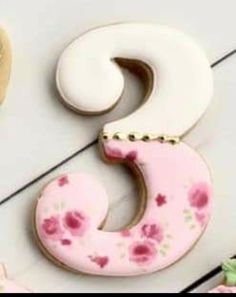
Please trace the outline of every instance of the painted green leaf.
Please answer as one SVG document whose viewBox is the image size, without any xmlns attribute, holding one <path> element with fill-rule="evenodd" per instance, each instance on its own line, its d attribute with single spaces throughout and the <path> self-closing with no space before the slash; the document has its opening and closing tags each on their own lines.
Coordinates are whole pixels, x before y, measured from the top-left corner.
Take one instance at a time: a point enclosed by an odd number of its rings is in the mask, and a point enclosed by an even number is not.
<svg viewBox="0 0 236 297">
<path fill-rule="evenodd" d="M 185 221 L 188 222 L 192 221 L 193 217 L 192 219 L 192 216 L 188 215 L 190 216 L 185 217 Z"/>
<path fill-rule="evenodd" d="M 164 250 L 169 250 L 170 248 L 171 247 L 167 244 L 164 244 L 163 246 Z"/>
<path fill-rule="evenodd" d="M 184 212 L 182 213 L 186 214 L 190 214 L 192 212 L 190 210 L 186 209 L 182 211 Z"/>
<path fill-rule="evenodd" d="M 161 249 L 160 252 L 160 253 L 162 256 L 166 256 L 166 252 L 165 251 Z"/>
<path fill-rule="evenodd" d="M 63 202 L 65 201 L 61 202 L 61 206 L 60 207 L 62 211 L 65 207 L 65 202 Z"/>
</svg>

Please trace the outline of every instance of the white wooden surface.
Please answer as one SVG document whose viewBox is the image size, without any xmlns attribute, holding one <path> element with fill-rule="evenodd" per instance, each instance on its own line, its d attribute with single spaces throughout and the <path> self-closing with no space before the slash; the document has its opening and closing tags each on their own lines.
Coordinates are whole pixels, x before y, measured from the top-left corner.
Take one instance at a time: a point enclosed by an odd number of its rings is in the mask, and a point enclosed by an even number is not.
<svg viewBox="0 0 236 297">
<path fill-rule="evenodd" d="M 105 184 L 110 197 L 112 208 L 106 227 L 110 230 L 118 228 L 131 219 L 137 205 L 135 186 L 131 178 L 124 169 L 118 166 L 112 167 L 103 164 L 93 146 L 26 188 L 16 195 L 11 195 L 51 168 L 95 139 L 98 131 L 104 122 L 120 117 L 137 107 L 142 97 L 141 87 L 132 75 L 125 73 L 127 80 L 127 88 L 121 105 L 109 115 L 92 118 L 81 117 L 63 107 L 59 102 L 54 83 L 54 67 L 59 54 L 68 42 L 83 31 L 98 25 L 114 22 L 138 20 L 159 22 L 174 26 L 194 36 L 204 47 L 211 63 L 220 58 L 228 52 L 236 48 L 236 35 L 235 0 L 177 0 L 55 0 L 0 0 L 0 25 L 6 28 L 11 36 L 14 54 L 13 74 L 6 102 L 0 109 L 1 166 L 0 177 L 0 201 L 11 198 L 0 206 L 0 261 L 5 263 L 12 278 L 38 292 L 179 292 L 218 265 L 223 259 L 236 253 L 236 242 L 235 228 L 236 210 L 234 172 L 236 140 L 235 129 L 236 87 L 236 54 L 214 68 L 215 86 L 215 94 L 213 102 L 206 116 L 185 140 L 199 150 L 207 160 L 211 168 L 215 184 L 215 202 L 213 219 L 205 235 L 191 253 L 181 261 L 167 270 L 146 277 L 120 279 L 116 278 L 99 278 L 72 274 L 56 267 L 45 259 L 40 253 L 33 239 L 31 223 L 32 210 L 37 194 L 45 183 L 62 172 L 81 170 L 94 174 Z M 200 292 L 210 288 L 218 282 L 214 278 L 199 288 Z"/>
</svg>

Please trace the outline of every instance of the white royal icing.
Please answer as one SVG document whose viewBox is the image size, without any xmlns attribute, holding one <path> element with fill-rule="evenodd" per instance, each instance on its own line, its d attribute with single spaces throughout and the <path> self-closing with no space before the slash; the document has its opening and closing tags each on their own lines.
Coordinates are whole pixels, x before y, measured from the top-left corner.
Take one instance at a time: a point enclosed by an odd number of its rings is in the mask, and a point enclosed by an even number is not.
<svg viewBox="0 0 236 297">
<path fill-rule="evenodd" d="M 150 67 L 153 73 L 153 88 L 149 98 L 137 111 L 123 119 L 105 125 L 104 131 L 112 134 L 118 132 L 128 133 L 132 132 L 151 133 L 162 135 L 180 136 L 187 132 L 201 117 L 209 104 L 212 94 L 213 86 L 211 69 L 204 53 L 190 37 L 177 30 L 165 26 L 145 23 L 128 23 L 105 26 L 89 31 L 77 39 L 66 48 L 59 61 L 57 72 L 57 84 L 60 94 L 69 105 L 79 111 L 98 113 L 110 108 L 117 102 L 121 95 L 124 87 L 124 78 L 118 65 L 113 59 L 119 57 L 144 62 Z"/>
</svg>

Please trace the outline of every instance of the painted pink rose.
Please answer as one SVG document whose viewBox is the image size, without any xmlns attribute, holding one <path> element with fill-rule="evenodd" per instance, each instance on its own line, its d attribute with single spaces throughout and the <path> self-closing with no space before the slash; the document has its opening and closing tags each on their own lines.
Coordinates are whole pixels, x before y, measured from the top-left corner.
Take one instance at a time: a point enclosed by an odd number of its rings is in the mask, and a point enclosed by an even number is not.
<svg viewBox="0 0 236 297">
<path fill-rule="evenodd" d="M 61 226 L 60 221 L 58 216 L 53 216 L 44 220 L 42 225 L 42 229 L 44 236 L 51 239 L 56 241 L 61 239 L 64 233 Z"/>
<path fill-rule="evenodd" d="M 125 158 L 127 161 L 131 161 L 132 162 L 136 161 L 137 157 L 137 152 L 136 151 L 132 151 L 128 153 Z"/>
<path fill-rule="evenodd" d="M 141 232 L 142 236 L 148 238 L 148 239 L 152 239 L 160 243 L 163 241 L 164 237 L 163 230 L 161 226 L 160 225 L 152 224 L 146 224 L 142 226 Z"/>
<path fill-rule="evenodd" d="M 201 227 L 205 227 L 208 221 L 208 216 L 206 214 L 200 213 L 195 213 L 195 217 L 198 222 L 199 223 Z"/>
<path fill-rule="evenodd" d="M 66 213 L 64 219 L 63 218 L 64 227 L 74 236 L 83 236 L 86 231 L 87 231 L 88 227 L 88 220 L 81 212 L 75 211 L 71 211 Z"/>
<path fill-rule="evenodd" d="M 196 208 L 198 209 L 202 209 L 208 205 L 209 199 L 209 189 L 207 185 L 203 183 L 199 183 L 199 184 L 194 185 L 189 192 L 189 201 L 191 206 Z"/>
<path fill-rule="evenodd" d="M 167 203 L 166 196 L 161 194 L 158 194 L 155 200 L 156 200 L 157 206 L 160 207 L 161 207 Z"/>
<path fill-rule="evenodd" d="M 70 183 L 69 182 L 68 176 L 62 176 L 62 177 L 58 179 L 58 183 L 59 187 L 62 187 Z"/>
<path fill-rule="evenodd" d="M 125 155 L 123 155 L 122 151 L 119 149 L 107 147 L 106 146 L 105 150 L 108 157 L 115 159 L 126 159 L 128 161 L 134 162 L 137 158 L 137 153 L 136 151 L 132 151 L 128 153 Z"/>
<path fill-rule="evenodd" d="M 71 240 L 67 239 L 62 239 L 61 242 L 62 245 L 67 246 L 71 245 L 72 244 Z"/>
<path fill-rule="evenodd" d="M 129 248 L 130 261 L 137 263 L 139 265 L 148 265 L 154 261 L 157 255 L 157 252 L 154 243 L 153 243 L 149 241 L 144 241 L 140 242 L 136 242 L 132 244 Z"/>
<path fill-rule="evenodd" d="M 92 262 L 96 263 L 102 270 L 105 266 L 107 266 L 109 262 L 109 258 L 105 256 L 104 257 L 98 256 L 89 256 L 89 258 Z"/>
<path fill-rule="evenodd" d="M 130 230 L 123 230 L 120 232 L 121 236 L 126 238 L 131 237 L 131 233 Z"/>
</svg>

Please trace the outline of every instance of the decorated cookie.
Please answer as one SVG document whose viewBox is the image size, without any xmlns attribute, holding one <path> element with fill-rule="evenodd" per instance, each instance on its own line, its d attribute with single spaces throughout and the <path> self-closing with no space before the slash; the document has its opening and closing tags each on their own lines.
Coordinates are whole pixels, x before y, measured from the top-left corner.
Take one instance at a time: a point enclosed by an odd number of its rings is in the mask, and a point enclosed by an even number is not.
<svg viewBox="0 0 236 297">
<path fill-rule="evenodd" d="M 225 284 L 221 285 L 214 289 L 209 292 L 210 293 L 236 293 L 236 260 L 234 259 L 232 260 L 228 260 L 223 263 L 222 268 L 222 269 L 224 273 L 225 280 Z"/>
<path fill-rule="evenodd" d="M 3 265 L 1 263 L 0 265 L 0 293 L 31 293 L 28 290 L 17 285 L 12 281 L 7 278 L 5 269 Z"/>
<path fill-rule="evenodd" d="M 137 111 L 125 118 L 105 125 L 99 137 L 102 156 L 111 163 L 122 162 L 132 169 L 142 190 L 142 202 L 140 210 L 131 225 L 117 232 L 106 232 L 101 228 L 107 215 L 109 205 L 105 190 L 95 179 L 87 175 L 79 173 L 63 175 L 46 186 L 38 200 L 35 212 L 35 222 L 36 236 L 45 255 L 58 264 L 73 271 L 96 275 L 119 276 L 130 276 L 151 273 L 168 267 L 188 253 L 202 235 L 209 221 L 212 207 L 212 184 L 209 170 L 200 155 L 181 141 L 181 137 L 193 127 L 206 110 L 212 95 L 212 76 L 209 64 L 203 52 L 193 40 L 181 32 L 160 25 L 135 23 L 105 26 L 88 32 L 77 39 L 65 50 L 59 61 L 57 71 L 57 85 L 64 103 L 75 110 L 87 114 L 100 114 L 114 107 L 122 94 L 125 81 L 118 66 L 126 67 L 140 75 L 146 85 L 146 96 L 143 104 Z"/>
<path fill-rule="evenodd" d="M 5 32 L 1 29 L 0 30 L 0 104 L 1 104 L 4 98 L 6 93 L 6 89 L 9 81 L 11 65 L 11 53 L 10 44 Z"/>
</svg>

